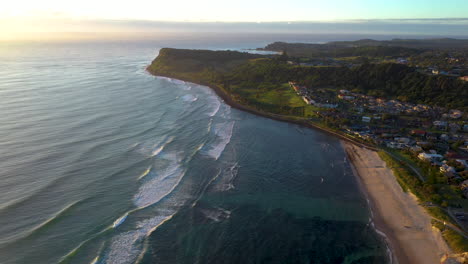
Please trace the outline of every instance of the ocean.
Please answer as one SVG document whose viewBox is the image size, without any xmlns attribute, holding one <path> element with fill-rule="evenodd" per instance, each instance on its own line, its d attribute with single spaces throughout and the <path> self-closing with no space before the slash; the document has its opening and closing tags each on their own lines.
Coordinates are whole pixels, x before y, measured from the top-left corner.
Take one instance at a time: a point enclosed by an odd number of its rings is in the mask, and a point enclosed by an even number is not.
<svg viewBox="0 0 468 264">
<path fill-rule="evenodd" d="M 11 44 L 0 44 L 0 264 L 25 263 L 277 263 L 386 263 L 387 250 L 383 241 L 371 226 L 368 205 L 358 186 L 339 140 L 321 132 L 252 115 L 229 107 L 207 87 L 176 80 L 149 75 L 144 69 L 157 55 L 159 49 L 166 46 L 175 47 L 243 50 L 263 46 L 274 40 L 328 41 L 322 36 L 295 38 L 291 35 L 254 38 L 219 38 L 212 36 L 189 36 L 140 41 L 125 41 Z"/>
</svg>

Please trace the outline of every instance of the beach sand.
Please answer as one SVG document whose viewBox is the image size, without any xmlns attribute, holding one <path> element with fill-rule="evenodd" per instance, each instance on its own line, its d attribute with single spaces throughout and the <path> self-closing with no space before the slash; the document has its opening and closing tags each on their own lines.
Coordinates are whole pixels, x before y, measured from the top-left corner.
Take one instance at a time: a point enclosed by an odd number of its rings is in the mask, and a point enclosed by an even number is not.
<svg viewBox="0 0 468 264">
<path fill-rule="evenodd" d="M 443 255 L 451 252 L 449 248 L 439 232 L 431 227 L 431 218 L 419 204 L 415 196 L 410 193 L 405 193 L 399 185 L 390 168 L 386 167 L 385 162 L 380 159 L 377 152 L 342 141 L 349 159 L 352 163 L 354 172 L 358 178 L 360 185 L 367 197 L 372 211 L 372 218 L 375 228 L 386 237 L 386 241 L 390 249 L 393 253 L 393 263 L 406 264 L 423 264 L 440 263 L 440 260 Z"/>
</svg>

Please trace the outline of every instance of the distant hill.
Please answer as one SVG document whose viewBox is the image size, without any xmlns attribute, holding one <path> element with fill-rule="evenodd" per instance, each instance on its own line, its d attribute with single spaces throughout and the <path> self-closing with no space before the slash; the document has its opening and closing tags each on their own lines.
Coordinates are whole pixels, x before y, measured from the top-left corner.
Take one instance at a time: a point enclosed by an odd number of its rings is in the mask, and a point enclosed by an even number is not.
<svg viewBox="0 0 468 264">
<path fill-rule="evenodd" d="M 335 57 L 358 56 L 378 57 L 393 56 L 399 56 L 404 57 L 418 55 L 428 50 L 439 49 L 443 50 L 450 49 L 468 49 L 468 40 L 444 38 L 442 39 L 396 39 L 385 41 L 380 41 L 369 39 L 365 39 L 354 41 L 338 41 L 322 44 L 300 43 L 295 43 L 275 42 L 266 46 L 261 50 L 275 51 L 279 52 L 286 51 L 288 55 L 299 57 Z"/>
<path fill-rule="evenodd" d="M 330 45 L 347 46 L 376 46 L 397 47 L 401 47 L 417 49 L 435 49 L 468 48 L 468 39 L 439 38 L 435 38 L 433 39 L 394 39 L 390 40 L 380 41 L 369 39 L 365 39 L 354 41 L 340 41 L 332 42 L 326 43 Z"/>
</svg>

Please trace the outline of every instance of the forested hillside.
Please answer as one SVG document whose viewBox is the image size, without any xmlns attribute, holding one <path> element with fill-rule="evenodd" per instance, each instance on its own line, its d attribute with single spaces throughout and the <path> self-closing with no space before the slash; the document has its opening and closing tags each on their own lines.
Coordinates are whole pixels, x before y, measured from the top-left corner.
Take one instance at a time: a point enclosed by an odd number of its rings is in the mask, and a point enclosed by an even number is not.
<svg viewBox="0 0 468 264">
<path fill-rule="evenodd" d="M 158 57 L 148 68 L 151 73 L 184 78 L 194 81 L 198 80 L 204 83 L 210 83 L 221 86 L 241 97 L 243 89 L 257 89 L 265 92 L 269 89 L 273 89 L 290 81 L 295 81 L 311 87 L 321 87 L 325 86 L 340 89 L 344 88 L 375 96 L 398 99 L 404 101 L 434 105 L 452 108 L 468 109 L 468 83 L 457 79 L 445 76 L 432 76 L 421 73 L 410 67 L 404 65 L 387 63 L 377 64 L 365 64 L 355 68 L 339 67 L 307 67 L 287 64 L 282 57 L 266 58 L 258 55 L 229 51 L 180 50 L 170 49 L 163 49 Z"/>
</svg>

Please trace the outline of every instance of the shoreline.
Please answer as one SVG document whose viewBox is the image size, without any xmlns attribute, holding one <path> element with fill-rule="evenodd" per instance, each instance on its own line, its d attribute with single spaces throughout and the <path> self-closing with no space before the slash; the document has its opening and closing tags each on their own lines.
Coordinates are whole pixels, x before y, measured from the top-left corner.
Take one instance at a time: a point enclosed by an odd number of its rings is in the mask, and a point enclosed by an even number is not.
<svg viewBox="0 0 468 264">
<path fill-rule="evenodd" d="M 385 218 L 382 213 L 383 208 L 378 206 L 379 200 L 376 196 L 380 191 L 371 190 L 365 181 L 373 176 L 359 171 L 359 167 L 349 150 L 349 146 L 372 152 L 376 154 L 377 148 L 355 141 L 340 134 L 312 124 L 297 120 L 293 120 L 285 117 L 260 111 L 241 104 L 232 99 L 230 95 L 218 86 L 173 75 L 167 74 L 159 74 L 153 73 L 147 69 L 150 74 L 154 76 L 175 79 L 209 87 L 227 104 L 236 109 L 267 118 L 275 120 L 294 124 L 309 128 L 318 130 L 338 138 L 341 142 L 347 158 L 350 161 L 353 174 L 358 183 L 359 188 L 367 200 L 371 215 L 371 219 L 370 223 L 378 235 L 382 237 L 386 245 L 389 258 L 391 264 L 435 263 L 440 263 L 441 253 L 436 256 L 431 255 L 432 261 L 428 263 L 425 259 L 423 263 L 417 260 L 419 258 L 424 258 L 422 255 L 415 252 L 408 251 L 407 245 L 396 235 L 394 230 Z M 431 253 L 438 252 L 441 247 L 445 250 L 444 254 L 451 251 L 439 233 L 439 239 L 437 247 L 427 250 Z M 384 165 L 384 168 L 390 171 L 394 185 L 397 185 L 401 192 L 403 192 L 397 182 L 393 172 Z M 424 213 L 430 223 L 431 217 L 425 212 Z M 434 230 L 431 232 L 419 232 L 434 235 Z M 395 200 L 400 197 L 390 196 Z M 408 201 L 400 199 L 400 203 Z M 389 187 L 384 184 L 380 187 Z M 380 162 L 385 163 L 379 158 Z M 424 209 L 416 204 L 422 210 Z M 395 221 L 389 221 L 395 224 Z"/>
<path fill-rule="evenodd" d="M 370 214 L 370 223 L 376 232 L 383 240 L 387 248 L 387 251 L 390 262 L 390 264 L 402 264 L 398 261 L 404 257 L 398 254 L 401 250 L 402 249 L 398 249 L 398 253 L 397 252 L 395 243 L 397 239 L 388 235 L 393 236 L 389 229 L 384 225 L 380 216 L 374 214 L 375 208 L 374 209 L 375 204 L 374 203 L 369 196 L 368 190 L 366 188 L 360 175 L 356 169 L 354 162 L 346 148 L 346 143 L 341 140 L 341 144 L 347 158 L 350 162 L 350 166 L 353 174 L 357 182 L 360 191 L 364 196 L 367 202 Z"/>
<path fill-rule="evenodd" d="M 315 125 L 311 123 L 298 120 L 294 120 L 287 117 L 275 114 L 269 113 L 254 109 L 248 106 L 243 105 L 234 100 L 224 89 L 215 85 L 196 80 L 193 80 L 189 78 L 183 78 L 179 76 L 170 74 L 153 73 L 149 70 L 149 66 L 145 69 L 148 73 L 156 77 L 162 77 L 174 79 L 195 84 L 200 85 L 206 86 L 213 90 L 225 103 L 234 108 L 243 111 L 259 116 L 279 121 L 298 125 L 313 129 L 315 129 L 333 136 L 337 137 L 341 140 L 345 140 L 361 147 L 374 150 L 379 150 L 376 147 L 365 144 L 361 142 L 358 142 L 339 133 L 319 126 Z"/>
<path fill-rule="evenodd" d="M 423 263 L 440 263 L 441 258 L 446 254 L 452 252 L 440 233 L 432 227 L 431 221 L 432 217 L 420 206 L 416 198 L 410 193 L 404 193 L 397 181 L 392 171 L 378 155 L 375 151 L 361 148 L 346 142 L 342 142 L 342 144 L 361 191 L 367 199 L 372 219 L 372 224 L 377 233 L 383 237 L 391 253 L 392 263 L 402 264 Z"/>
</svg>

